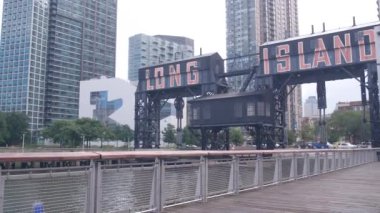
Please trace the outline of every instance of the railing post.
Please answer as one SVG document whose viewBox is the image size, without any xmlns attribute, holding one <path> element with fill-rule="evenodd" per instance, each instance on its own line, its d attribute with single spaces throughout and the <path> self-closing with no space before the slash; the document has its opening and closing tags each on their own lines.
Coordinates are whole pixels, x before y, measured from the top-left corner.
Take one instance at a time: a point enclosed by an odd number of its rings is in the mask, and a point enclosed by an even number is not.
<svg viewBox="0 0 380 213">
<path fill-rule="evenodd" d="M 281 182 L 282 178 L 282 163 L 281 154 L 276 154 L 275 157 L 275 168 L 274 172 L 273 183 L 276 183 Z"/>
<path fill-rule="evenodd" d="M 201 156 L 201 173 L 200 177 L 201 189 L 201 196 L 202 202 L 207 202 L 208 186 L 208 158 L 203 156 Z"/>
<path fill-rule="evenodd" d="M 320 173 L 320 157 L 319 152 L 315 152 L 315 158 L 314 171 L 314 175 L 319 175 Z"/>
<path fill-rule="evenodd" d="M 239 190 L 239 185 L 238 181 L 239 177 L 239 160 L 237 156 L 233 155 L 232 158 L 229 181 L 228 190 L 229 193 L 238 194 Z"/>
<path fill-rule="evenodd" d="M 96 203 L 94 204 L 95 210 L 95 212 L 99 213 L 102 212 L 102 173 L 102 166 L 100 161 L 97 161 L 94 165 L 94 180 L 93 178 L 95 193 L 95 199 L 94 199 Z"/>
<path fill-rule="evenodd" d="M 323 169 L 323 173 L 329 172 L 328 171 L 328 159 L 329 161 L 328 156 L 328 152 L 326 152 L 328 151 L 324 152 L 324 158 Z"/>
<path fill-rule="evenodd" d="M 263 158 L 262 154 L 257 154 L 256 164 L 255 171 L 255 182 L 256 184 L 259 188 L 262 187 L 263 183 Z"/>
<path fill-rule="evenodd" d="M 335 171 L 336 169 L 336 155 L 335 151 L 332 151 L 332 158 L 331 171 Z"/>
<path fill-rule="evenodd" d="M 292 156 L 291 165 L 289 179 L 294 180 L 296 179 L 297 175 L 297 162 L 296 153 L 292 153 Z"/>
<path fill-rule="evenodd" d="M 95 212 L 95 204 L 97 201 L 97 197 L 101 197 L 102 196 L 98 195 L 96 189 L 97 189 L 96 185 L 97 186 L 96 180 L 97 174 L 99 172 L 101 173 L 100 169 L 99 171 L 98 172 L 97 164 L 96 165 L 92 159 L 90 163 L 89 176 L 89 182 L 88 195 L 87 201 L 86 212 Z"/>
<path fill-rule="evenodd" d="M 239 157 L 234 155 L 233 158 L 233 175 L 234 173 L 233 178 L 233 192 L 234 194 L 238 194 L 239 192 Z"/>
<path fill-rule="evenodd" d="M 371 152 L 368 150 L 367 149 L 365 156 L 365 163 L 369 163 L 370 157 L 369 159 Z"/>
<path fill-rule="evenodd" d="M 161 212 L 163 209 L 164 204 L 163 191 L 163 178 L 162 178 L 164 175 L 164 160 L 160 159 L 157 157 L 155 158 L 154 173 L 154 177 L 153 184 L 154 182 L 153 192 L 154 208 L 157 213 Z"/>
<path fill-rule="evenodd" d="M 310 154 L 306 153 L 304 155 L 304 160 L 303 175 L 304 177 L 308 177 L 310 174 L 310 168 L 309 155 Z"/>
<path fill-rule="evenodd" d="M 3 213 L 4 209 L 3 211 L 4 203 L 4 193 L 5 181 L 3 177 L 2 178 L 1 166 L 0 169 L 0 213 Z"/>
<path fill-rule="evenodd" d="M 363 151 L 362 152 L 362 164 L 365 164 L 366 162 L 366 156 L 367 150 Z"/>
<path fill-rule="evenodd" d="M 343 167 L 343 166 L 342 151 L 339 151 L 338 154 L 338 169 L 342 169 Z"/>
<path fill-rule="evenodd" d="M 202 200 L 202 195 L 203 197 L 202 193 L 203 187 L 202 189 L 203 179 L 202 181 L 203 175 L 203 156 L 200 156 L 199 159 L 199 165 L 197 177 L 196 187 L 195 192 L 195 196 L 201 200 Z"/>
</svg>

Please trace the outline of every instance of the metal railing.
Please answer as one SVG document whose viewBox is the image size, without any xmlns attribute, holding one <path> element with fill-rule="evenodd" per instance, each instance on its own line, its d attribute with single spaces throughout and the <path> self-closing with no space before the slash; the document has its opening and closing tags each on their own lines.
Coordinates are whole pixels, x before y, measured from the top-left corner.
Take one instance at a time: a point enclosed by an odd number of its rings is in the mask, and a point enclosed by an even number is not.
<svg viewBox="0 0 380 213">
<path fill-rule="evenodd" d="M 238 194 L 239 192 L 317 175 L 372 162 L 377 161 L 377 153 L 380 149 L 354 149 L 350 150 L 319 150 L 229 151 L 147 151 L 125 152 L 86 152 L 64 153 L 0 153 L 1 174 L 0 179 L 0 212 L 33 212 L 33 208 L 43 208 L 45 212 L 159 212 L 168 207 L 191 202 L 207 202 L 207 199 L 228 194 Z"/>
</svg>

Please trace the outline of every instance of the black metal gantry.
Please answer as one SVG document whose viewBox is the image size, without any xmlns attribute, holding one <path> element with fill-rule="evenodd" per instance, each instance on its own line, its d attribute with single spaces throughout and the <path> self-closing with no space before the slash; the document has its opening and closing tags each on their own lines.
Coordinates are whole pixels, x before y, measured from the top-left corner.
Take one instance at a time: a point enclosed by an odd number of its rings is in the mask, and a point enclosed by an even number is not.
<svg viewBox="0 0 380 213">
<path fill-rule="evenodd" d="M 135 148 L 160 148 L 160 115 L 163 100 L 175 99 L 175 104 L 177 111 L 176 116 L 178 120 L 177 131 L 181 131 L 183 114 L 182 110 L 184 105 L 182 97 L 191 97 L 204 96 L 211 94 L 225 93 L 227 90 L 227 84 L 224 77 L 219 77 L 224 71 L 223 59 L 216 53 L 199 56 L 187 59 L 139 69 L 139 81 L 135 97 L 135 133 L 134 131 Z"/>
<path fill-rule="evenodd" d="M 360 79 L 361 86 L 362 102 L 364 107 L 363 118 L 365 118 L 366 94 L 367 88 L 369 97 L 368 101 L 371 130 L 371 140 L 374 147 L 380 147 L 380 131 L 378 73 L 377 74 L 374 34 L 374 29 L 379 23 L 375 23 L 330 33 L 315 34 L 305 37 L 268 43 L 260 46 L 260 65 L 249 69 L 229 73 L 225 73 L 223 61 L 219 56 L 202 56 L 183 61 L 146 68 L 142 68 L 139 72 L 139 84 L 136 94 L 135 123 L 135 147 L 151 148 L 153 143 L 158 149 L 160 138 L 159 126 L 161 103 L 162 99 L 203 96 L 226 93 L 228 88 L 225 77 L 249 74 L 240 91 L 236 96 L 236 102 L 239 96 L 243 95 L 249 83 L 254 83 L 254 92 L 270 91 L 270 116 L 259 116 L 257 120 L 246 120 L 240 123 L 226 122 L 221 124 L 217 121 L 194 127 L 200 129 L 202 134 L 202 149 L 207 149 L 208 137 L 212 138 L 211 148 L 218 148 L 215 144 L 217 133 L 221 131 L 225 133 L 225 149 L 229 147 L 229 126 L 243 126 L 250 132 L 259 150 L 265 143 L 268 149 L 274 148 L 275 142 L 283 142 L 287 141 L 286 128 L 287 97 L 297 85 L 307 83 L 317 83 L 318 105 L 320 112 L 320 140 L 326 142 L 325 112 L 326 106 L 326 91 L 325 82 L 330 81 L 351 78 Z M 193 111 L 191 116 L 196 117 L 201 115 L 200 111 Z M 259 101 L 259 94 L 249 97 Z M 181 120 L 180 111 L 176 118 Z M 220 96 L 221 100 L 229 97 Z M 367 82 L 364 81 L 367 72 Z M 225 107 L 222 103 L 219 107 Z"/>
</svg>

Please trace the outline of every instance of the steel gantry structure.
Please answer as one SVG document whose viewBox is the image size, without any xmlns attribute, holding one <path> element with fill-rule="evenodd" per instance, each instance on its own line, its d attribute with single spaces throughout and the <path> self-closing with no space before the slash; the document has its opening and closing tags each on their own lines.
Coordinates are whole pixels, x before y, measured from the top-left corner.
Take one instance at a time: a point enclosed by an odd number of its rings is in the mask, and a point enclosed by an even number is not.
<svg viewBox="0 0 380 213">
<path fill-rule="evenodd" d="M 325 120 L 326 98 L 327 89 L 324 82 L 350 78 L 356 78 L 360 83 L 360 89 L 363 108 L 363 117 L 368 107 L 371 130 L 371 140 L 374 147 L 380 147 L 379 83 L 377 66 L 380 62 L 376 60 L 376 43 L 380 47 L 380 22 L 360 26 L 356 26 L 332 32 L 327 32 L 266 43 L 260 46 L 260 63 L 245 70 L 225 74 L 223 59 L 216 53 L 181 61 L 139 69 L 139 82 L 136 94 L 135 121 L 135 147 L 151 148 L 152 146 L 159 147 L 160 136 L 159 125 L 162 101 L 171 98 L 176 98 L 177 119 L 182 119 L 183 97 L 196 97 L 188 102 L 188 127 L 195 129 L 200 129 L 202 136 L 202 149 L 208 149 L 208 139 L 212 138 L 210 148 L 218 149 L 222 148 L 229 149 L 229 127 L 238 126 L 245 127 L 252 135 L 259 150 L 265 143 L 267 148 L 273 149 L 275 142 L 285 142 L 286 128 L 287 97 L 297 85 L 307 83 L 317 83 L 318 106 L 320 113 L 320 142 L 326 142 L 326 124 Z M 229 93 L 226 78 L 235 75 L 247 75 L 246 80 L 238 93 Z M 221 147 L 215 146 L 217 135 L 221 131 L 225 133 L 225 145 Z M 253 83 L 253 91 L 246 91 L 247 85 Z"/>
</svg>

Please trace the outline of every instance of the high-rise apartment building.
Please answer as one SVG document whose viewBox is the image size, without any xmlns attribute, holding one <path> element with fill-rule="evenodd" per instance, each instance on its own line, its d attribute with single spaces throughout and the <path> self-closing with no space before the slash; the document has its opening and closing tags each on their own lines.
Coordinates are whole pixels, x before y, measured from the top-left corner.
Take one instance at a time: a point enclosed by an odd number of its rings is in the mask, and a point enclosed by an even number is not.
<svg viewBox="0 0 380 213">
<path fill-rule="evenodd" d="M 297 0 L 226 0 L 226 19 L 227 31 L 226 35 L 227 59 L 227 72 L 232 72 L 238 70 L 250 69 L 259 63 L 259 46 L 265 42 L 283 39 L 296 36 L 298 35 L 298 23 Z M 301 87 L 298 85 L 288 97 L 287 116 L 287 120 L 288 128 L 296 130 L 300 128 L 302 113 L 302 104 Z M 228 79 L 233 90 L 238 91 L 244 82 L 245 76 L 239 76 Z M 252 89 L 254 85 L 250 85 L 247 89 Z"/>
<path fill-rule="evenodd" d="M 316 96 L 309 96 L 306 100 L 304 104 L 304 116 L 302 117 L 313 118 L 317 118 L 319 115 L 318 106 L 318 102 Z"/>
<path fill-rule="evenodd" d="M 14 0 L 4 0 L 0 54 L 0 111 L 17 111 L 24 112 L 30 117 L 30 129 L 32 133 L 36 132 L 53 121 L 63 119 L 73 119 L 78 118 L 79 95 L 79 81 L 101 76 L 114 77 L 115 73 L 116 28 L 117 0 L 30 0 L 26 1 Z"/>
<path fill-rule="evenodd" d="M 142 67 L 179 60 L 191 57 L 194 55 L 194 42 L 192 39 L 184 37 L 176 36 L 161 35 L 151 36 L 143 34 L 138 34 L 129 38 L 129 60 L 128 75 L 128 79 L 133 82 L 138 82 L 138 69 Z"/>
</svg>

